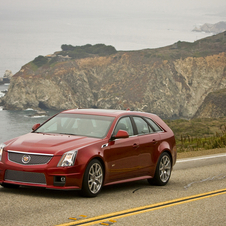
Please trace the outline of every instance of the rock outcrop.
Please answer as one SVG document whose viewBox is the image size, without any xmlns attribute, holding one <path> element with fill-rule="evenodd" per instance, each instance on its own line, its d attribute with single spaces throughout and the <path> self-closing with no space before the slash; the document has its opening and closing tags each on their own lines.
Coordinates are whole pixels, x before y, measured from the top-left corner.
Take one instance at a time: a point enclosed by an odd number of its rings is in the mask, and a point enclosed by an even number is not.
<svg viewBox="0 0 226 226">
<path fill-rule="evenodd" d="M 197 27 L 196 27 L 192 30 L 198 32 L 203 32 L 216 34 L 226 31 L 226 22 L 222 21 L 215 24 L 213 24 L 205 23 L 204 25 Z"/>
<path fill-rule="evenodd" d="M 10 83 L 10 81 L 13 75 L 11 70 L 6 70 L 3 77 L 4 78 L 0 78 L 0 84 L 9 83 Z"/>
<path fill-rule="evenodd" d="M 214 118 L 225 117 L 226 115 L 226 89 L 221 89 L 223 90 L 218 90 L 214 92 L 209 93 L 198 110 L 194 116 L 194 118 Z"/>
<path fill-rule="evenodd" d="M 32 61 L 24 66 L 11 80 L 9 89 L 3 100 L 5 109 L 24 109 L 29 108 L 40 109 L 49 109 L 88 108 L 104 108 L 125 109 L 127 108 L 155 113 L 164 118 L 172 118 L 181 117 L 192 118 L 206 97 L 209 93 L 221 89 L 226 88 L 226 32 L 219 35 L 198 41 L 194 43 L 187 43 L 179 42 L 175 45 L 170 46 L 158 49 L 150 49 L 138 51 L 120 52 L 107 56 L 96 56 L 79 59 L 70 59 L 63 62 L 55 62 L 50 65 L 50 60 L 40 67 L 36 67 Z"/>
</svg>

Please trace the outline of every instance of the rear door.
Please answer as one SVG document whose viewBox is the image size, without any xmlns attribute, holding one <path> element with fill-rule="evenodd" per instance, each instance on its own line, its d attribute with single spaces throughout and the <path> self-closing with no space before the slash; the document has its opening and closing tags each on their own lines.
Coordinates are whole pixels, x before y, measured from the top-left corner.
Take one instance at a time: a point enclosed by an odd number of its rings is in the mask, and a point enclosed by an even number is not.
<svg viewBox="0 0 226 226">
<path fill-rule="evenodd" d="M 150 126 L 150 125 L 145 118 L 135 116 L 133 117 L 137 130 L 137 131 L 139 142 L 138 156 L 139 170 L 138 172 L 139 176 L 153 175 L 154 169 L 155 171 L 155 166 L 153 162 L 155 155 L 158 155 L 158 146 L 160 142 L 160 137 L 159 133 L 156 132 L 153 127 Z"/>
</svg>

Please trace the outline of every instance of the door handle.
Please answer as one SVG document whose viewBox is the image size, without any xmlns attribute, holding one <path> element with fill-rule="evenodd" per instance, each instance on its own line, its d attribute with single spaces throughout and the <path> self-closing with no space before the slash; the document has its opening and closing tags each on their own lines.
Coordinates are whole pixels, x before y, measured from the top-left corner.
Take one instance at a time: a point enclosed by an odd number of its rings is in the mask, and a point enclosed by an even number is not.
<svg viewBox="0 0 226 226">
<path fill-rule="evenodd" d="M 138 148 L 140 146 L 138 144 L 134 143 L 133 146 L 133 148 Z"/>
<path fill-rule="evenodd" d="M 151 141 L 151 143 L 156 144 L 158 141 L 154 139 Z"/>
</svg>

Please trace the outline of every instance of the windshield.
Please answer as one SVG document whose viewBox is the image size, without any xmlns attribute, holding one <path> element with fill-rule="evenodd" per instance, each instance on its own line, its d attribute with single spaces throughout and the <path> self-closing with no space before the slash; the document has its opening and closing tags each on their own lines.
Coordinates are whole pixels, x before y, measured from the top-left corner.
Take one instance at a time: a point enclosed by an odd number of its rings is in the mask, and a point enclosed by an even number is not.
<svg viewBox="0 0 226 226">
<path fill-rule="evenodd" d="M 91 137 L 102 138 L 106 136 L 109 129 L 114 119 L 114 117 L 102 116 L 91 115 L 71 114 L 63 114 L 63 113 L 57 115 L 45 123 L 34 132 L 37 133 L 45 133 L 64 134 L 71 135 L 86 136 Z"/>
</svg>

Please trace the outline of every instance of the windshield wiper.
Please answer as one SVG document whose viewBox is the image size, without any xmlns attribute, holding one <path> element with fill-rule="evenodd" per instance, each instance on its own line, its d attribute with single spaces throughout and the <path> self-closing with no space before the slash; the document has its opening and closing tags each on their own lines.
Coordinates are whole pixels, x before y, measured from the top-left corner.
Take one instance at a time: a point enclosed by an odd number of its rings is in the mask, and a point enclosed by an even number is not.
<svg viewBox="0 0 226 226">
<path fill-rule="evenodd" d="M 59 133 L 57 134 L 67 135 L 71 135 L 76 136 L 76 134 L 70 133 Z"/>
</svg>

